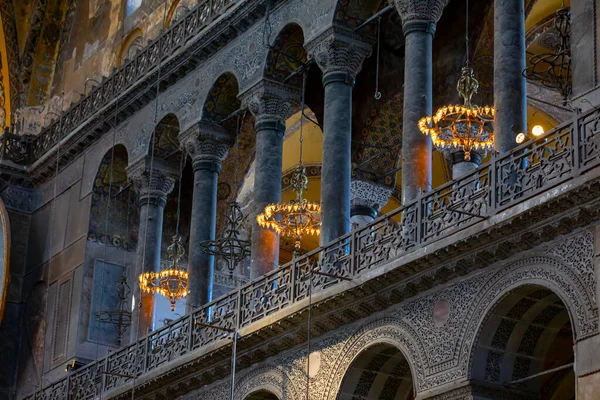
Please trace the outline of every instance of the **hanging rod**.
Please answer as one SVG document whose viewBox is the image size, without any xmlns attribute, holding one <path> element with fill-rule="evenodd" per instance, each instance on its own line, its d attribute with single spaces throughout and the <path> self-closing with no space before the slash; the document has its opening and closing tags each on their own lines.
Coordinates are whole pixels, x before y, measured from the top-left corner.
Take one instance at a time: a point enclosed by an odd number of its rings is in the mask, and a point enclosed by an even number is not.
<svg viewBox="0 0 600 400">
<path fill-rule="evenodd" d="M 394 8 L 393 6 L 389 5 L 384 8 L 369 18 L 359 26 L 353 30 L 355 32 L 361 29 L 382 16 Z"/>
<path fill-rule="evenodd" d="M 574 363 L 570 363 L 565 365 L 552 369 L 535 374 L 524 378 L 508 382 L 504 384 L 506 386 L 513 385 L 527 381 L 541 376 L 560 371 L 574 366 Z"/>
</svg>

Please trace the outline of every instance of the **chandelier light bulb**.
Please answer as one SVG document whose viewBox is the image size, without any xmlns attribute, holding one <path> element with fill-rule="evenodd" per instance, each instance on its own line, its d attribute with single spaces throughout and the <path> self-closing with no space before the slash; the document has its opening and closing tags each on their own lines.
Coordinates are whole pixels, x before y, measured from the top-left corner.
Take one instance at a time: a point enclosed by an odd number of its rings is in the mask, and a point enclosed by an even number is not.
<svg viewBox="0 0 600 400">
<path fill-rule="evenodd" d="M 532 129 L 532 134 L 537 137 L 542 135 L 545 133 L 544 128 L 540 125 L 535 125 Z"/>
<path fill-rule="evenodd" d="M 521 144 L 525 142 L 526 138 L 526 135 L 522 132 L 516 136 L 516 142 L 517 144 Z"/>
</svg>

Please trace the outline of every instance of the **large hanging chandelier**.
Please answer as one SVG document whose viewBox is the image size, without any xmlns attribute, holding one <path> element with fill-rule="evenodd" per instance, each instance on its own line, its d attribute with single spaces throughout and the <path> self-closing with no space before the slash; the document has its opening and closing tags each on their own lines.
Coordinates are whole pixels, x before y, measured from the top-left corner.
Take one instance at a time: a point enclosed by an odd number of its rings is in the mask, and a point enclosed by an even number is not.
<svg viewBox="0 0 600 400">
<path fill-rule="evenodd" d="M 463 150 L 465 161 L 471 161 L 471 151 L 478 150 L 484 152 L 493 149 L 494 140 L 493 125 L 495 111 L 493 107 L 480 107 L 472 104 L 472 97 L 477 91 L 480 83 L 475 79 L 473 70 L 469 65 L 469 40 L 468 36 L 469 30 L 468 26 L 469 16 L 469 2 L 466 0 L 466 27 L 465 31 L 466 65 L 462 69 L 461 76 L 457 84 L 457 90 L 464 100 L 463 105 L 449 105 L 441 108 L 433 115 L 422 118 L 418 123 L 419 128 L 422 133 L 430 136 L 433 143 L 439 150 L 454 148 Z"/>
<path fill-rule="evenodd" d="M 173 243 L 169 246 L 167 250 L 170 263 L 167 268 L 163 269 L 159 272 L 148 272 L 144 273 L 139 276 L 140 287 L 143 292 L 154 294 L 159 294 L 167 298 L 171 304 L 171 311 L 174 311 L 176 302 L 188 295 L 188 273 L 180 264 L 180 259 L 185 255 L 185 250 L 178 235 L 173 237 Z"/>
<path fill-rule="evenodd" d="M 297 197 L 288 203 L 281 203 L 271 204 L 265 207 L 264 212 L 258 215 L 256 219 L 260 227 L 266 228 L 274 230 L 282 236 L 295 238 L 294 255 L 300 254 L 301 246 L 301 241 L 303 237 L 308 235 L 315 236 L 319 236 L 321 228 L 321 209 L 320 204 L 309 201 L 302 196 L 308 187 L 308 178 L 306 174 L 306 170 L 303 164 L 303 122 L 305 115 L 305 105 L 306 71 L 303 75 L 299 142 L 300 146 L 299 163 L 297 167 L 292 174 L 290 181 L 291 186 Z"/>
<path fill-rule="evenodd" d="M 570 45 L 570 10 L 564 7 L 564 0 L 562 6 L 556 13 L 554 20 L 554 29 L 558 32 L 559 42 L 556 46 L 554 52 L 541 54 L 536 54 L 530 57 L 529 62 L 529 66 L 523 71 L 523 75 L 528 79 L 539 83 L 551 89 L 559 91 L 566 101 L 571 94 L 572 88 L 572 75 Z"/>
<path fill-rule="evenodd" d="M 307 235 L 319 236 L 321 225 L 320 215 L 321 209 L 320 205 L 303 198 L 303 193 L 308 189 L 308 179 L 304 165 L 300 164 L 293 173 L 291 179 L 291 184 L 292 188 L 296 194 L 296 199 L 292 200 L 288 203 L 281 203 L 271 204 L 264 208 L 264 212 L 257 216 L 257 221 L 260 227 L 272 229 L 283 236 L 292 237 L 295 239 L 295 251 L 300 251 L 300 242 L 303 237 Z"/>
<path fill-rule="evenodd" d="M 464 151 L 464 159 L 468 162 L 471 158 L 471 150 L 478 150 L 485 151 L 493 149 L 494 140 L 493 125 L 495 111 L 493 107 L 481 107 L 472 105 L 471 98 L 477 91 L 479 84 L 475 78 L 472 68 L 467 66 L 462 69 L 462 75 L 458 82 L 457 89 L 459 93 L 464 99 L 464 105 L 451 105 L 442 107 L 433 115 L 422 118 L 419 122 L 419 128 L 422 133 L 430 135 L 433 143 L 438 149 L 459 148 Z"/>
<path fill-rule="evenodd" d="M 250 255 L 250 240 L 241 239 L 240 227 L 245 217 L 238 203 L 236 201 L 229 203 L 229 209 L 227 215 L 227 227 L 224 232 L 222 237 L 215 240 L 201 242 L 200 245 L 205 253 L 214 256 L 218 256 L 225 261 L 231 275 L 239 264 Z"/>
</svg>

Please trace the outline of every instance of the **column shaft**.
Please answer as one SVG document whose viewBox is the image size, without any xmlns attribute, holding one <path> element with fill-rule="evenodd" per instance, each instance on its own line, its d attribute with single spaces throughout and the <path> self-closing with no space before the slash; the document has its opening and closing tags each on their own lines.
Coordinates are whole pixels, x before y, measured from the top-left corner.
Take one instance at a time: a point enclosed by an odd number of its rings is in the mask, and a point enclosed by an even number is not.
<svg viewBox="0 0 600 400">
<path fill-rule="evenodd" d="M 432 163 L 432 143 L 429 137 L 421 133 L 418 127 L 418 122 L 423 116 L 431 115 L 432 109 L 432 41 L 436 26 L 431 22 L 415 20 L 404 24 L 405 45 L 404 107 L 402 147 L 402 199 L 405 204 L 415 199 L 421 191 L 429 191 L 431 187 Z"/>
<path fill-rule="evenodd" d="M 189 291 L 186 301 L 186 312 L 189 313 L 201 306 L 212 301 L 212 297 L 214 266 L 214 256 L 206 254 L 200 246 L 201 242 L 215 239 L 217 200 L 218 173 L 221 167 L 220 163 L 212 161 L 199 161 L 194 163 L 194 188 L 190 228 L 189 261 L 188 271 L 189 281 L 188 285 Z"/>
<path fill-rule="evenodd" d="M 346 72 L 333 72 L 324 76 L 323 82 L 325 90 L 325 104 L 324 113 L 322 171 L 321 190 L 322 225 L 320 239 L 322 245 L 327 243 L 349 232 L 350 228 L 350 200 L 351 166 L 352 112 L 352 94 L 354 79 Z"/>
<path fill-rule="evenodd" d="M 160 268 L 162 236 L 164 209 L 164 203 L 159 201 L 153 201 L 145 199 L 140 202 L 140 219 L 136 260 L 136 279 L 141 274 L 147 272 L 158 272 Z M 131 333 L 134 339 L 145 335 L 148 331 L 153 329 L 154 305 L 154 295 L 141 292 L 139 285 L 136 280 L 134 287 L 134 295 L 135 301 L 132 319 L 132 326 Z"/>
<path fill-rule="evenodd" d="M 267 205 L 281 202 L 281 187 L 282 165 L 283 137 L 285 130 L 285 123 L 281 120 L 259 120 L 255 125 L 256 136 L 255 176 L 254 189 L 254 205 L 252 243 L 251 278 L 256 278 L 278 267 L 279 251 L 279 236 L 275 231 L 270 229 L 260 228 L 256 222 L 256 215 L 262 212 Z"/>
<path fill-rule="evenodd" d="M 517 134 L 527 130 L 527 103 L 526 80 L 522 73 L 525 68 L 525 34 L 524 11 L 524 0 L 494 0 L 494 105 L 496 112 L 494 127 L 495 133 L 495 150 L 501 153 L 509 151 L 516 146 L 515 138 Z"/>
</svg>

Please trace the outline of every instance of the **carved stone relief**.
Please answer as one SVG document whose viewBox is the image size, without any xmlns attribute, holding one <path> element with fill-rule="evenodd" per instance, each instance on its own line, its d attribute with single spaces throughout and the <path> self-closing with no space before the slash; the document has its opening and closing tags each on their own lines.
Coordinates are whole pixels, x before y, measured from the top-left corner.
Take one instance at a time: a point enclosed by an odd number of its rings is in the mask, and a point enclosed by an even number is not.
<svg viewBox="0 0 600 400">
<path fill-rule="evenodd" d="M 320 366 L 309 380 L 310 399 L 335 400 L 346 372 L 354 360 L 366 349 L 376 344 L 389 344 L 399 348 L 410 364 L 416 392 L 422 392 L 469 378 L 471 351 L 477 340 L 479 330 L 493 306 L 509 292 L 525 283 L 543 286 L 557 294 L 567 306 L 573 322 L 576 338 L 583 338 L 597 333 L 597 309 L 595 305 L 595 278 L 593 274 L 593 234 L 587 230 L 559 242 L 542 245 L 531 254 L 526 254 L 519 260 L 486 269 L 437 291 L 396 306 L 357 324 L 346 326 L 311 343 L 311 353 L 319 352 Z M 266 367 L 240 372 L 236 393 L 249 393 L 264 388 L 281 395 L 283 370 L 293 384 L 286 398 L 304 400 L 306 387 L 306 361 L 307 347 L 303 345 L 271 359 L 269 364 L 278 366 L 264 373 Z M 212 387 L 188 399 L 215 398 L 212 393 L 222 393 Z"/>
</svg>

